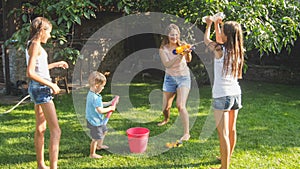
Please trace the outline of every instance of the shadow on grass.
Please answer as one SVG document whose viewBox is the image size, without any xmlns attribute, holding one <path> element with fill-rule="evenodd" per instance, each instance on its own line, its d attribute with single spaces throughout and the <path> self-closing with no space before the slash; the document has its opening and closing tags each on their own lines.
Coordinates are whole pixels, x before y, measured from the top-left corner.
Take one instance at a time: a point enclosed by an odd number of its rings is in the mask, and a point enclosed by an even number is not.
<svg viewBox="0 0 300 169">
<path fill-rule="evenodd" d="M 259 82 L 243 81 L 241 84 L 243 91 L 243 107 L 240 112 L 237 123 L 238 139 L 239 139 L 238 144 L 243 149 L 258 149 L 262 151 L 266 149 L 271 149 L 275 151 L 289 151 L 285 148 L 292 147 L 300 147 L 300 114 L 298 113 L 300 109 L 300 95 L 295 93 L 300 93 L 300 89 L 299 86 L 291 86 Z"/>
<path fill-rule="evenodd" d="M 246 151 L 250 150 L 259 151 L 267 154 L 276 151 L 284 153 L 289 151 L 288 147 L 300 147 L 300 114 L 298 113 L 300 109 L 300 88 L 296 86 L 285 86 L 261 83 L 247 82 L 241 82 L 243 93 L 243 107 L 240 112 L 237 123 L 238 140 L 236 150 L 239 151 Z M 12 112 L 0 117 L 0 131 L 1 135 L 0 140 L 0 165 L 17 165 L 36 161 L 35 156 L 33 140 L 35 121 L 34 117 L 33 104 L 22 105 Z M 117 167 L 104 167 L 109 169 L 126 168 L 139 168 L 143 169 L 150 168 L 179 168 L 206 167 L 210 165 L 218 164 L 217 161 L 211 160 L 210 154 L 218 153 L 218 139 L 215 131 L 209 140 L 205 143 L 199 143 L 198 140 L 207 115 L 198 115 L 195 123 L 191 130 L 192 137 L 190 142 L 186 143 L 182 149 L 174 149 L 153 157 L 150 160 L 161 161 L 158 165 L 153 165 L 148 161 L 148 166 L 134 162 L 133 166 Z M 88 163 L 88 161 L 90 139 L 83 130 L 76 116 L 73 105 L 71 95 L 65 95 L 56 100 L 56 107 L 62 131 L 59 159 L 66 160 L 71 166 L 73 162 L 84 163 Z M 117 118 L 117 113 L 110 122 L 117 130 L 124 131 L 120 135 L 124 135 L 127 128 L 140 126 L 149 128 L 153 135 L 157 135 L 167 130 L 169 126 L 173 126 L 172 119 L 169 125 L 161 127 L 156 127 L 156 122 L 144 123 L 135 123 Z M 209 109 L 211 96 L 208 94 L 201 98 L 205 105 L 200 109 L 200 113 Z M 106 156 L 114 156 L 108 159 L 118 160 L 124 156 L 115 155 L 107 151 L 101 151 L 100 154 Z M 128 146 L 118 147 L 127 154 L 129 151 Z M 196 161 L 181 161 L 181 158 L 190 158 Z M 164 160 L 170 161 L 177 160 L 174 164 L 164 162 Z M 89 169 L 100 168 L 95 165 L 90 165 Z M 46 140 L 49 140 L 49 130 L 47 130 L 46 136 Z M 173 113 L 172 118 L 176 119 L 178 114 Z M 45 150 L 45 159 L 48 159 L 47 150 Z M 66 164 L 61 166 L 68 168 L 69 164 Z M 0 106 L 6 108 L 10 106 Z M 103 163 L 107 163 L 104 159 Z M 44 146 L 47 149 L 48 145 Z"/>
<path fill-rule="evenodd" d="M 170 168 L 190 168 L 202 166 L 214 165 L 212 161 L 212 163 L 208 162 L 204 163 L 200 163 L 190 164 L 180 165 L 174 164 L 176 165 L 169 164 L 159 165 L 145 166 L 141 166 L 137 165 L 133 167 L 104 167 L 107 169 L 121 169 L 119 168 L 126 169 L 134 169 L 132 168 L 139 169 L 153 169 Z M 96 167 L 85 167 L 87 168 L 82 168 L 85 169 L 100 169 Z"/>
</svg>

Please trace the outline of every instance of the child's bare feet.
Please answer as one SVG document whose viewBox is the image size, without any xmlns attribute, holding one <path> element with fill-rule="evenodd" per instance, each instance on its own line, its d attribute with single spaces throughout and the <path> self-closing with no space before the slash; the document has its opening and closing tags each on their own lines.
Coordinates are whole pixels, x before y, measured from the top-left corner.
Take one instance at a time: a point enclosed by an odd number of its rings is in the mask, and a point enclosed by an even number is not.
<svg viewBox="0 0 300 169">
<path fill-rule="evenodd" d="M 184 134 L 181 138 L 180 140 L 183 141 L 188 141 L 190 137 L 190 135 L 188 134 Z"/>
<path fill-rule="evenodd" d="M 97 146 L 97 150 L 105 149 L 104 150 L 109 149 L 110 148 L 106 145 L 101 145 L 103 146 Z"/>
<path fill-rule="evenodd" d="M 169 122 L 165 120 L 157 124 L 158 126 L 162 126 L 168 123 Z"/>
<path fill-rule="evenodd" d="M 96 159 L 101 158 L 102 158 L 102 156 L 97 154 L 92 154 L 88 157 L 93 158 L 98 158 Z"/>
<path fill-rule="evenodd" d="M 38 166 L 38 169 L 49 169 L 51 168 L 45 165 L 42 166 Z"/>
<path fill-rule="evenodd" d="M 49 167 L 44 164 L 45 165 L 40 165 L 39 164 L 38 169 L 50 169 L 50 167 Z"/>
</svg>

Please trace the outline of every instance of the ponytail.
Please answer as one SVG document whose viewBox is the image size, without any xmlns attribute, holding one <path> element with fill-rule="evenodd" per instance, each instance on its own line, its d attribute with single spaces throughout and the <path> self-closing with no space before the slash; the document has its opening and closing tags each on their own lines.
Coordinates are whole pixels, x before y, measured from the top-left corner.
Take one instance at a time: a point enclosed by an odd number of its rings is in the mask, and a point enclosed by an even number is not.
<svg viewBox="0 0 300 169">
<path fill-rule="evenodd" d="M 47 30 L 51 28 L 52 28 L 52 26 L 51 22 L 47 19 L 43 17 L 38 17 L 36 18 L 31 22 L 30 29 L 29 41 L 33 41 L 32 40 L 40 38 L 41 34 L 42 36 L 42 32 L 43 30 Z"/>
</svg>

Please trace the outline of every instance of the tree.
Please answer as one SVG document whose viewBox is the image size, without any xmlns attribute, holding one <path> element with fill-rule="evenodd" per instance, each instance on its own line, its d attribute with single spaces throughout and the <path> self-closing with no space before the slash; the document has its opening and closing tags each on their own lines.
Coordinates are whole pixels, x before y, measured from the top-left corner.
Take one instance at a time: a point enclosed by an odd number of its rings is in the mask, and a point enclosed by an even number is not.
<svg viewBox="0 0 300 169">
<path fill-rule="evenodd" d="M 188 21 L 193 22 L 206 15 L 211 15 L 217 12 L 224 12 L 227 16 L 225 20 L 235 20 L 242 24 L 245 33 L 245 42 L 246 50 L 250 51 L 253 49 L 258 49 L 261 55 L 272 53 L 277 54 L 281 52 L 284 47 L 289 52 L 300 34 L 300 8 L 299 1 L 295 0 L 237 0 L 233 1 L 227 0 L 198 0 L 182 1 L 176 2 L 173 0 L 173 2 L 161 2 L 162 11 L 177 15 L 184 18 Z M 203 25 L 201 22 L 199 26 Z"/>
<path fill-rule="evenodd" d="M 53 37 L 60 45 L 64 45 L 67 41 L 67 36 L 73 36 L 74 28 L 74 24 L 81 24 L 81 18 L 91 19 L 89 17 L 96 17 L 95 10 L 106 9 L 120 11 L 126 14 L 131 14 L 140 12 L 155 11 L 176 15 L 185 18 L 186 21 L 196 23 L 200 28 L 204 28 L 204 24 L 200 22 L 203 16 L 210 15 L 220 11 L 224 12 L 227 16 L 225 20 L 235 20 L 242 24 L 245 36 L 245 46 L 247 51 L 254 49 L 258 49 L 261 55 L 272 53 L 276 54 L 281 52 L 284 47 L 289 52 L 300 34 L 300 6 L 298 0 L 237 0 L 233 1 L 229 0 L 190 0 L 186 1 L 172 0 L 167 1 L 153 0 L 120 0 L 64 0 L 66 1 L 41 0 L 34 3 L 27 3 L 23 5 L 22 9 L 17 9 L 11 12 L 16 12 L 21 16 L 24 23 L 21 29 L 14 34 L 8 42 L 17 41 L 16 46 L 24 49 L 25 36 L 28 35 L 29 27 L 29 22 L 32 17 L 38 15 L 47 17 L 53 22 Z M 61 51 L 60 54 L 67 53 L 70 60 L 75 61 L 79 55 L 79 51 L 74 49 L 70 46 Z"/>
<path fill-rule="evenodd" d="M 225 20 L 235 20 L 242 24 L 245 34 L 245 45 L 247 50 L 258 49 L 262 55 L 272 53 L 277 54 L 281 52 L 284 47 L 289 52 L 300 34 L 300 8 L 299 1 L 295 0 L 237 0 L 233 1 L 229 0 L 194 0 L 182 1 L 176 0 L 162 1 L 158 0 L 146 1 L 138 0 L 134 1 L 126 0 L 121 1 L 115 0 L 108 0 L 106 4 L 115 5 L 120 10 L 124 10 L 127 14 L 147 11 L 155 9 L 161 12 L 176 15 L 185 18 L 186 21 L 191 22 L 197 22 L 200 27 L 204 25 L 200 21 L 203 16 L 210 15 L 220 11 L 225 13 L 227 17 Z"/>
<path fill-rule="evenodd" d="M 52 40 L 59 44 L 63 49 L 54 54 L 54 58 L 61 56 L 66 56 L 71 62 L 75 63 L 78 56 L 80 56 L 80 52 L 72 47 L 72 40 L 68 43 L 67 37 L 73 37 L 74 33 L 74 24 L 81 24 L 81 19 L 85 18 L 89 19 L 92 17 L 96 18 L 95 12 L 94 12 L 97 8 L 94 3 L 93 3 L 88 0 L 66 0 L 62 1 L 44 0 L 41 1 L 33 1 L 22 4 L 22 9 L 15 9 L 10 12 L 10 14 L 17 13 L 17 16 L 21 16 L 23 23 L 20 29 L 15 32 L 10 39 L 7 40 L 5 44 L 7 45 L 13 42 L 13 43 L 17 49 L 25 50 L 26 46 L 26 40 L 28 39 L 30 23 L 32 19 L 36 16 L 41 16 L 45 17 L 50 20 L 53 26 L 52 34 Z"/>
</svg>

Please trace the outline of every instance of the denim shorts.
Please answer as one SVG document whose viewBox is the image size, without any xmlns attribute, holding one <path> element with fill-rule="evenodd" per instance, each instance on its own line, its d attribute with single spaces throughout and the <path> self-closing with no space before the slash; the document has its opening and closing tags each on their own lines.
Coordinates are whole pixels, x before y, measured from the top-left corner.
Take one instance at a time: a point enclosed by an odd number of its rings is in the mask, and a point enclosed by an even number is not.
<svg viewBox="0 0 300 169">
<path fill-rule="evenodd" d="M 185 87 L 190 89 L 191 87 L 191 80 L 190 76 L 171 76 L 167 74 L 166 74 L 164 78 L 163 89 L 163 91 L 168 92 L 176 92 L 177 88 Z"/>
<path fill-rule="evenodd" d="M 87 120 L 87 126 L 90 130 L 90 134 L 92 138 L 92 139 L 97 140 L 102 140 L 104 136 L 105 132 L 109 131 L 108 130 L 106 125 L 95 126 L 91 125 Z"/>
<path fill-rule="evenodd" d="M 31 100 L 32 102 L 33 100 L 34 104 L 41 104 L 46 103 L 52 100 L 53 99 L 52 92 L 51 88 L 45 85 L 41 85 L 41 84 L 33 80 L 32 79 L 29 83 L 28 93 L 30 94 Z"/>
<path fill-rule="evenodd" d="M 242 108 L 241 99 L 241 95 L 237 95 L 233 96 L 226 96 L 218 98 L 214 98 L 213 101 L 213 108 L 219 110 L 235 110 L 240 109 Z"/>
</svg>

